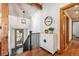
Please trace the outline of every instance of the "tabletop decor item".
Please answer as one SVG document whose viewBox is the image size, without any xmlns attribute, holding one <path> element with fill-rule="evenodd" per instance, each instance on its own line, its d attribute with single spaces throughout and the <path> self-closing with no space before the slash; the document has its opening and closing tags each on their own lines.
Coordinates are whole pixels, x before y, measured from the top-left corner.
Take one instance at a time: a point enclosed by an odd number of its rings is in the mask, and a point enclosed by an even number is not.
<svg viewBox="0 0 79 59">
<path fill-rule="evenodd" d="M 50 33 L 53 33 L 54 29 L 55 28 L 51 27 L 48 29 Z"/>
</svg>

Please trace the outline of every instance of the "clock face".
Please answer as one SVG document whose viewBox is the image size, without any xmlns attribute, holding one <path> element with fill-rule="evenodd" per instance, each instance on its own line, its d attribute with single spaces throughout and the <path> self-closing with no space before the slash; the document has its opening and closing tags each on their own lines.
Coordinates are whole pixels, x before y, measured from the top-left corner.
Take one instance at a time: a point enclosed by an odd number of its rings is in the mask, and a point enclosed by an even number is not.
<svg viewBox="0 0 79 59">
<path fill-rule="evenodd" d="M 45 18 L 44 24 L 45 22 L 45 25 L 50 26 L 52 23 L 52 17 L 48 16 Z"/>
</svg>

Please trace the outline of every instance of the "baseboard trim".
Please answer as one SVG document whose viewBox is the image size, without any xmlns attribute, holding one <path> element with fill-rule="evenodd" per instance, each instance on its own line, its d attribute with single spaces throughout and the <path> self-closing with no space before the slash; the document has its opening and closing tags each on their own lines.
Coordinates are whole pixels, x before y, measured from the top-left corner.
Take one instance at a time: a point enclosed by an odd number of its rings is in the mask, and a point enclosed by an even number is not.
<svg viewBox="0 0 79 59">
<path fill-rule="evenodd" d="M 39 47 L 49 53 L 53 56 L 57 53 L 58 53 L 58 49 L 55 53 L 52 53 L 45 49 L 41 47 Z"/>
</svg>

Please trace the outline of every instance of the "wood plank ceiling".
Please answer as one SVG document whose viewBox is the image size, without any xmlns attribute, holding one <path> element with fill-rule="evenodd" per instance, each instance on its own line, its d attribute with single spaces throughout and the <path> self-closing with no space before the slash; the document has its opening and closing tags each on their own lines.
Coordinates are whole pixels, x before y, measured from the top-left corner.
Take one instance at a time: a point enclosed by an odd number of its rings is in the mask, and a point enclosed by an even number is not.
<svg viewBox="0 0 79 59">
<path fill-rule="evenodd" d="M 36 11 L 41 10 L 42 10 L 42 4 L 36 3 L 15 3 L 13 4 L 9 4 L 9 14 L 12 15 L 18 16 L 22 17 L 23 15 L 22 11 L 23 12 L 24 9 L 25 13 L 25 17 L 30 18 Z"/>
<path fill-rule="evenodd" d="M 36 3 L 31 3 L 29 4 L 36 8 L 42 10 L 42 4 Z"/>
<path fill-rule="evenodd" d="M 65 10 L 69 16 L 70 16 L 73 21 L 79 21 L 79 5 L 75 5 L 75 6 L 66 10 Z"/>
</svg>

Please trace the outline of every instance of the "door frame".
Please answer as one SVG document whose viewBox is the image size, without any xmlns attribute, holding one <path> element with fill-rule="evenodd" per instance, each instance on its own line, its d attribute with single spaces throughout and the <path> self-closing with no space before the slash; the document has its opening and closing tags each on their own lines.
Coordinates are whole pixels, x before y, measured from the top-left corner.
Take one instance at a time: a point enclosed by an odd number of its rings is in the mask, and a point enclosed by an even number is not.
<svg viewBox="0 0 79 59">
<path fill-rule="evenodd" d="M 65 43 L 65 39 L 64 34 L 65 36 L 64 29 L 66 29 L 62 26 L 64 26 L 64 15 L 65 15 L 64 11 L 70 8 L 76 6 L 74 5 L 79 5 L 79 3 L 71 3 L 61 8 L 60 9 L 60 51 L 62 51 L 66 48 L 65 45 L 66 41 Z"/>
<path fill-rule="evenodd" d="M 2 34 L 1 38 L 2 36 L 1 41 L 1 56 L 9 55 L 8 54 L 8 4 L 6 3 L 2 3 L 1 8 L 2 6 L 2 29 L 1 36 Z"/>
</svg>

